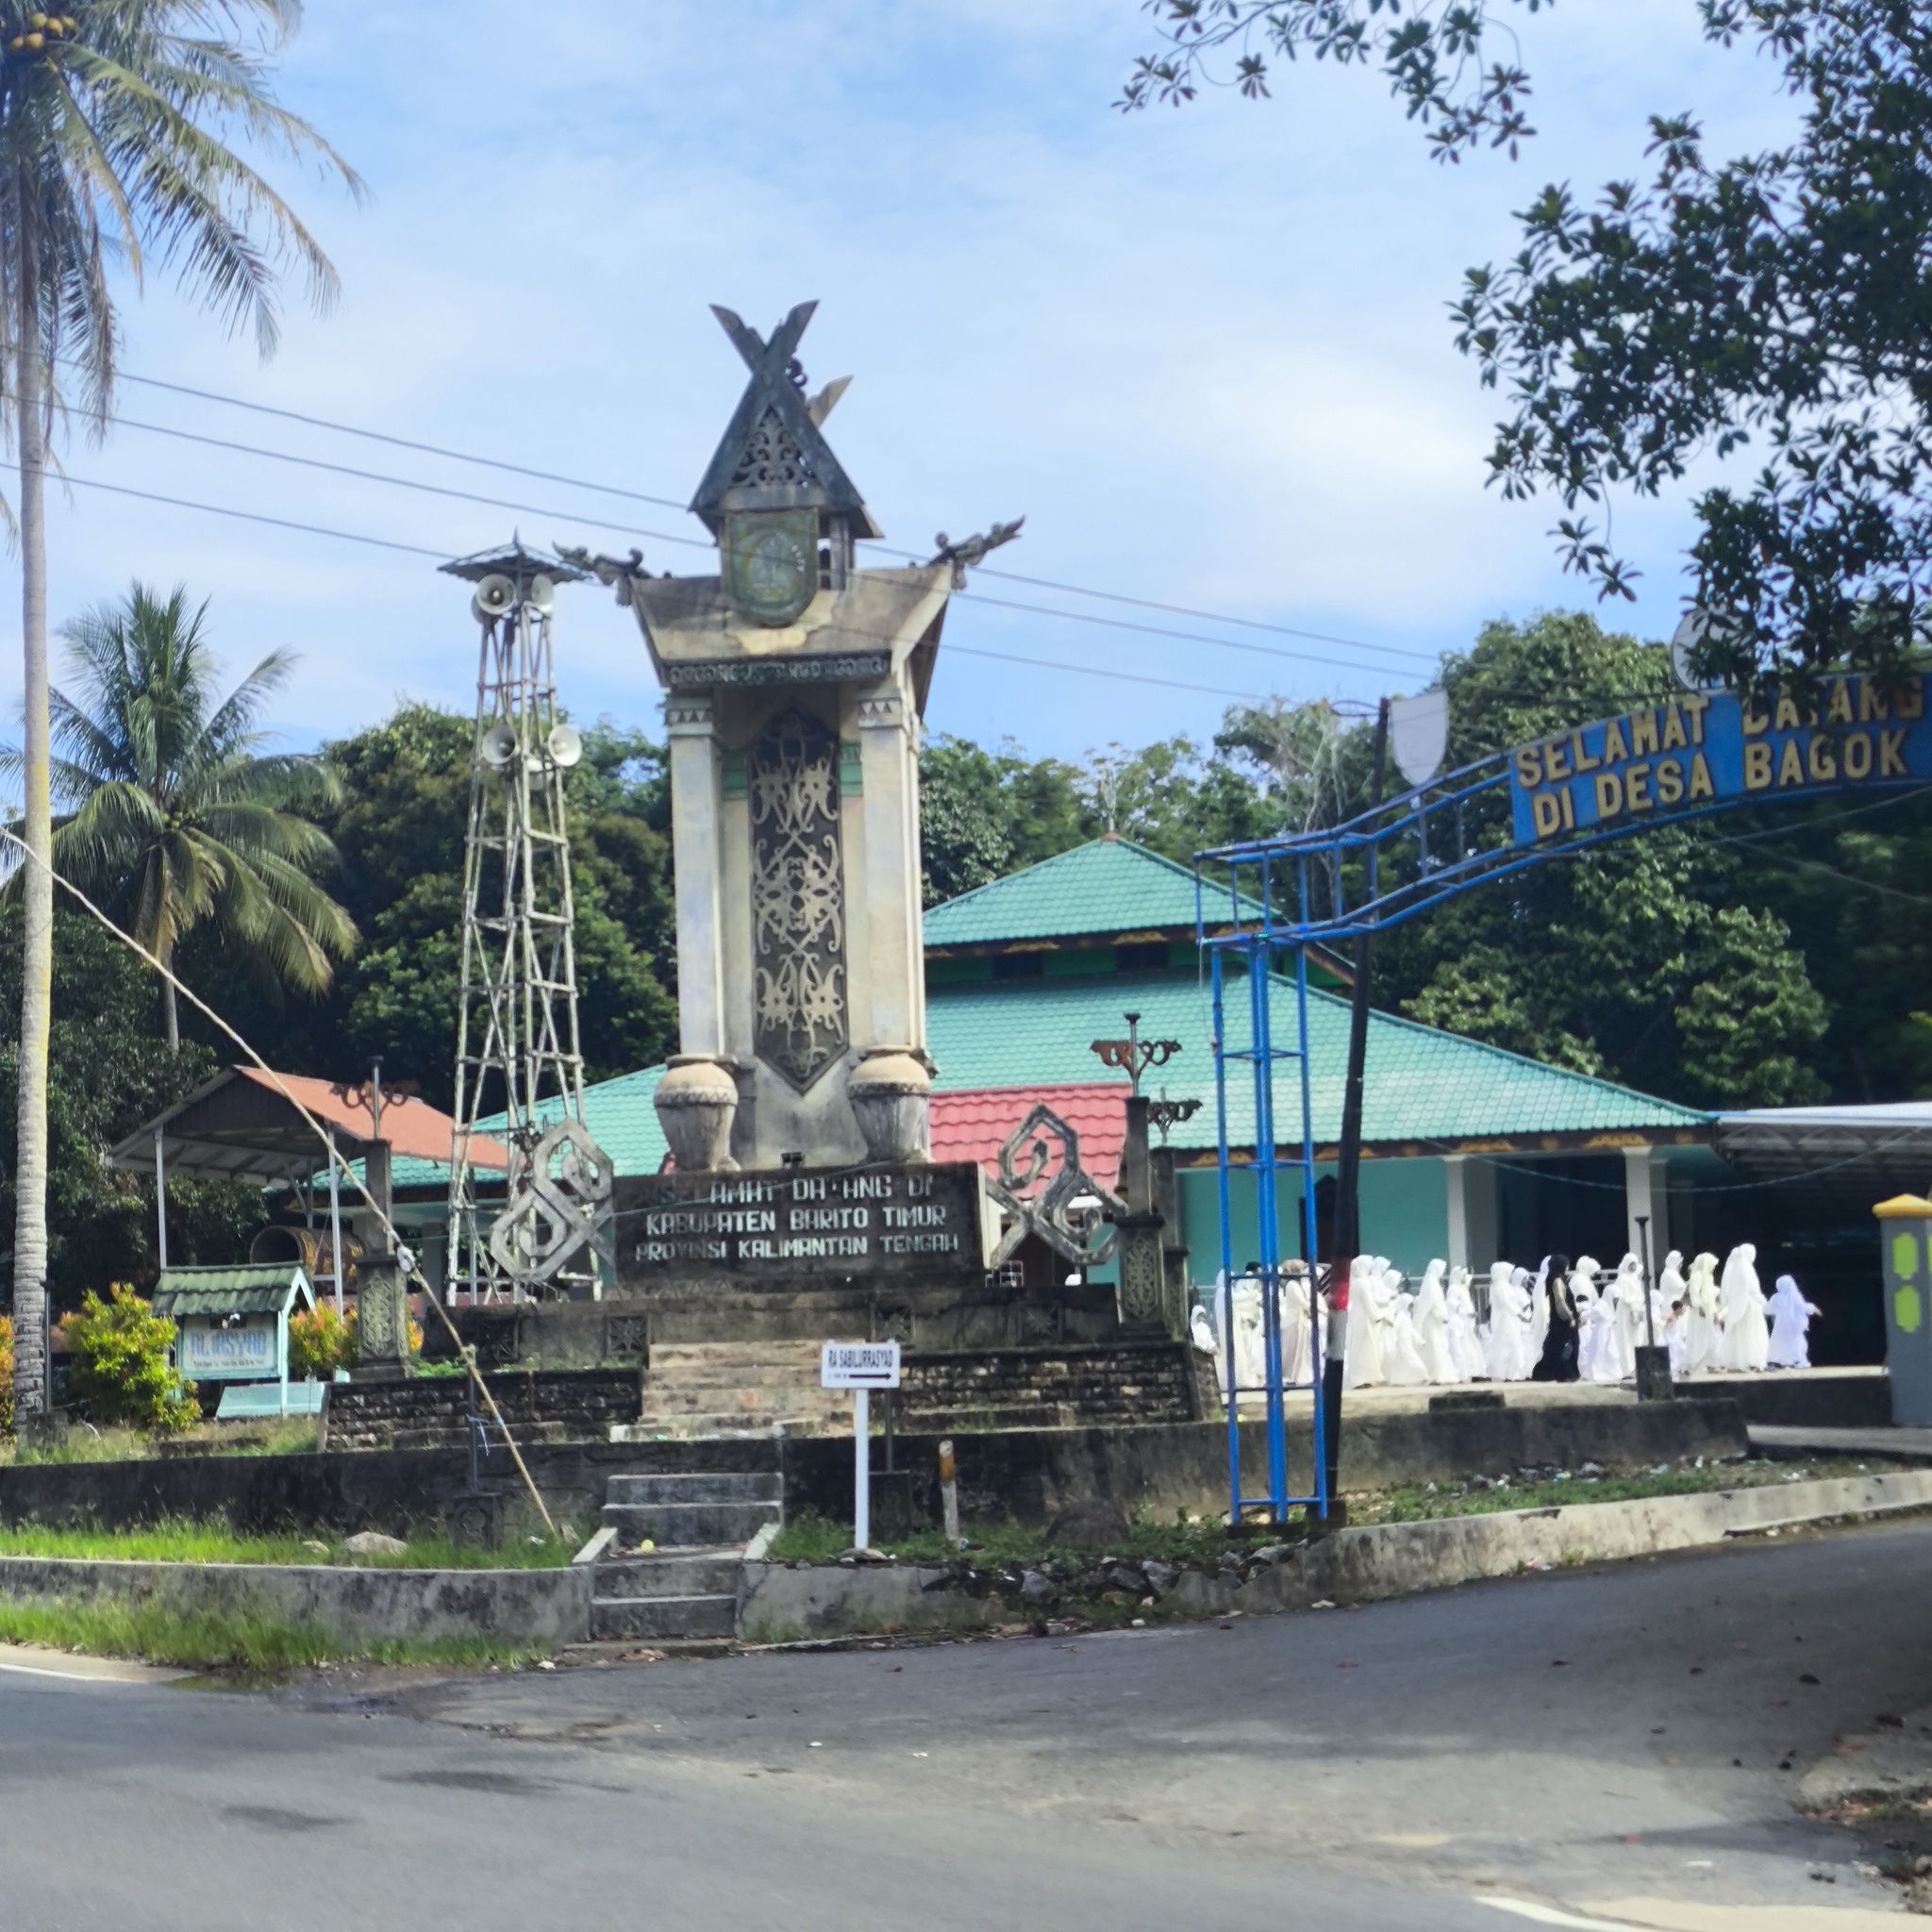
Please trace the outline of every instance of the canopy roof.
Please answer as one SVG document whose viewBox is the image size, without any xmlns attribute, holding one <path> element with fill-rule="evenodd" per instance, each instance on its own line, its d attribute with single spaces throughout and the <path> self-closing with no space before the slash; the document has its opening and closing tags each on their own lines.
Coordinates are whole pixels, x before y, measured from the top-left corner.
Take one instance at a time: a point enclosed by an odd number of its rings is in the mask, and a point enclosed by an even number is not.
<svg viewBox="0 0 1932 1932">
<path fill-rule="evenodd" d="M 374 1143 L 373 1122 L 366 1096 L 346 1097 L 325 1080 L 292 1074 L 271 1074 L 252 1066 L 227 1069 L 111 1150 L 108 1158 L 115 1167 L 152 1174 L 158 1131 L 164 1165 L 169 1175 L 285 1185 L 306 1180 L 325 1158 L 319 1136 L 289 1096 L 325 1128 L 345 1158 L 359 1158 Z M 451 1117 L 418 1099 L 385 1099 L 380 1136 L 396 1157 L 428 1159 L 446 1167 L 451 1161 L 455 1125 Z M 508 1168 L 508 1151 L 496 1141 L 474 1140 L 471 1156 L 480 1166 Z"/>
<path fill-rule="evenodd" d="M 274 1263 L 232 1266 L 194 1266 L 163 1270 L 153 1299 L 153 1311 L 178 1319 L 183 1317 L 288 1312 L 298 1298 L 311 1307 L 316 1300 L 305 1271 L 298 1264 Z"/>
<path fill-rule="evenodd" d="M 1882 1191 L 1903 1188 L 1921 1193 L 1932 1179 L 1932 1100 L 1883 1104 L 1748 1109 L 1719 1114 L 1715 1125 L 1715 1148 L 1726 1160 L 1748 1173 L 1768 1177 L 1811 1178 L 1837 1186 L 1868 1188 Z"/>
</svg>

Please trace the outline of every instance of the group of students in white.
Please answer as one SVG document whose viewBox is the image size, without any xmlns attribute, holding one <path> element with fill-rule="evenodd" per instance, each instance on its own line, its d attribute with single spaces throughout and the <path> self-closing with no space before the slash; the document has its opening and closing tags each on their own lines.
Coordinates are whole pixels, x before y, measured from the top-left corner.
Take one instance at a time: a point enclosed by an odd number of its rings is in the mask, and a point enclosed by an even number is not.
<svg viewBox="0 0 1932 1932">
<path fill-rule="evenodd" d="M 1644 1270 L 1630 1253 L 1613 1273 L 1590 1257 L 1547 1256 L 1536 1273 L 1499 1259 L 1481 1280 L 1471 1270 L 1432 1259 L 1416 1288 L 1384 1257 L 1357 1257 L 1350 1266 L 1343 1387 L 1457 1384 L 1474 1380 L 1623 1382 L 1634 1379 L 1637 1349 L 1650 1341 L 1668 1349 L 1673 1376 L 1809 1366 L 1808 1324 L 1820 1313 L 1787 1273 L 1767 1298 L 1757 1277 L 1754 1245 L 1733 1248 L 1721 1268 L 1716 1255 L 1700 1252 L 1686 1268 L 1680 1251 L 1671 1250 L 1652 1289 L 1646 1320 Z M 1242 1390 L 1266 1387 L 1265 1281 L 1257 1266 L 1240 1276 L 1217 1276 L 1213 1318 L 1198 1307 L 1192 1319 L 1195 1344 L 1219 1358 L 1224 1387 L 1230 1346 L 1237 1381 Z M 1311 1381 L 1310 1274 L 1305 1261 L 1284 1263 L 1276 1284 L 1284 1387 Z"/>
</svg>

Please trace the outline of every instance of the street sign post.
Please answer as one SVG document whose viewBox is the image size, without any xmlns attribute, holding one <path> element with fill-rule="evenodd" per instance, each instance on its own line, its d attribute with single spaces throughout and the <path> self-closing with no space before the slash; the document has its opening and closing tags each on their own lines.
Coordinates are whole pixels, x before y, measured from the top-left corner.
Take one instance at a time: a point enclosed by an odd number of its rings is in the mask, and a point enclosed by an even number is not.
<svg viewBox="0 0 1932 1932">
<path fill-rule="evenodd" d="M 822 1388 L 850 1388 L 854 1396 L 855 1461 L 855 1516 L 854 1547 L 862 1550 L 870 1546 L 869 1396 L 872 1389 L 898 1389 L 901 1381 L 900 1343 L 896 1341 L 878 1342 L 842 1342 L 827 1341 L 822 1347 Z"/>
</svg>

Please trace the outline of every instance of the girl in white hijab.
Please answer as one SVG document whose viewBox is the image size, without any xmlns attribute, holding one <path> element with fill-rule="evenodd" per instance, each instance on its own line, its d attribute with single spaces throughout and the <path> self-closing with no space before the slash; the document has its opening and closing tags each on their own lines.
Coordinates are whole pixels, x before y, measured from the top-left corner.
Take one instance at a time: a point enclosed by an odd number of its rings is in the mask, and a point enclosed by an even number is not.
<svg viewBox="0 0 1932 1932">
<path fill-rule="evenodd" d="M 1811 1320 L 1821 1315 L 1822 1310 L 1807 1301 L 1791 1274 L 1779 1274 L 1769 1307 L 1772 1324 L 1768 1361 L 1772 1368 L 1808 1368 L 1808 1327 Z"/>
<path fill-rule="evenodd" d="M 1723 1338 L 1722 1309 L 1716 1276 L 1718 1263 L 1715 1256 L 1704 1251 L 1693 1258 L 1687 1280 L 1687 1311 L 1685 1319 L 1685 1374 L 1693 1374 L 1708 1371 L 1717 1364 Z"/>
</svg>

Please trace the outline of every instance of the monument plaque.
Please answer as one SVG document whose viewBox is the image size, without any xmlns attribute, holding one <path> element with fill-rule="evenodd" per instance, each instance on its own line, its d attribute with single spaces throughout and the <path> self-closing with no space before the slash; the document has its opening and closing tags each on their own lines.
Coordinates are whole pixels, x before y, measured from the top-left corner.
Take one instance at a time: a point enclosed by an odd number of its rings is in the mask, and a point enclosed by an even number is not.
<svg viewBox="0 0 1932 1932">
<path fill-rule="evenodd" d="M 975 1163 L 867 1165 L 827 1172 L 791 1168 L 759 1172 L 674 1174 L 621 1179 L 615 1190 L 620 1279 L 627 1285 L 715 1279 L 741 1287 L 785 1290 L 865 1276 L 907 1285 L 980 1275 L 984 1271 L 981 1171 Z"/>
</svg>

